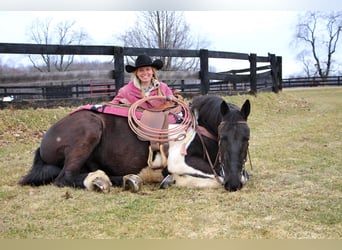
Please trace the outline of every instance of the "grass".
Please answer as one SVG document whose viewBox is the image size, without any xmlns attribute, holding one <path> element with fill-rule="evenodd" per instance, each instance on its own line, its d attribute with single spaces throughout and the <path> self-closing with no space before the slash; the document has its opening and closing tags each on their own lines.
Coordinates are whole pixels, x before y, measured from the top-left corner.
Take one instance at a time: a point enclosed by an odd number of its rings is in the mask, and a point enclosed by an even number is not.
<svg viewBox="0 0 342 250">
<path fill-rule="evenodd" d="M 71 188 L 58 188 L 52 185 L 43 186 L 38 188 L 17 186 L 17 182 L 29 169 L 34 151 L 39 144 L 42 134 L 50 125 L 69 113 L 74 108 L 64 107 L 54 109 L 0 110 L 0 174 L 0 238 L 5 239 L 140 239 L 324 239 L 342 239 L 342 180 L 341 176 L 342 126 L 342 88 L 315 88 L 302 90 L 284 90 L 281 94 L 261 93 L 256 96 L 242 96 L 225 97 L 228 101 L 241 105 L 247 97 L 251 100 L 252 110 L 249 120 L 251 131 L 250 151 L 254 169 L 247 166 L 251 175 L 251 179 L 243 190 L 231 194 L 223 190 L 172 188 L 160 191 L 157 184 L 144 185 L 142 192 L 134 194 L 114 187 L 108 195 Z"/>
</svg>

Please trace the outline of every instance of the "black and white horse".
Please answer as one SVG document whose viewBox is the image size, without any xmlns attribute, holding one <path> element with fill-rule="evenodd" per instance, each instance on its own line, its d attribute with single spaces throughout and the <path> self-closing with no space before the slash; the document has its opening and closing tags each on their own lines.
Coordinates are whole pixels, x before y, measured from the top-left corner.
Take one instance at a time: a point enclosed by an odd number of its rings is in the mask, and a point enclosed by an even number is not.
<svg viewBox="0 0 342 250">
<path fill-rule="evenodd" d="M 215 96 L 202 96 L 194 99 L 192 103 L 192 110 L 198 117 L 196 126 L 188 131 L 184 141 L 171 141 L 168 160 L 168 170 L 170 174 L 164 181 L 161 186 L 172 184 L 190 187 L 218 187 L 222 186 L 229 191 L 235 191 L 241 189 L 248 179 L 248 174 L 244 168 L 244 164 L 246 160 L 250 133 L 247 123 L 247 118 L 250 112 L 250 103 L 247 99 L 240 110 L 236 105 L 225 102 L 222 98 Z M 183 149 L 186 148 L 186 153 Z"/>
<path fill-rule="evenodd" d="M 35 153 L 32 166 L 28 174 L 21 179 L 20 184 L 37 186 L 52 183 L 59 187 L 68 186 L 92 189 L 97 188 L 108 192 L 110 185 L 122 186 L 127 179 L 134 182 L 139 180 L 130 177 L 138 174 L 147 167 L 146 163 L 149 156 L 149 142 L 140 140 L 130 127 L 126 117 L 102 113 L 103 108 L 94 110 L 82 110 L 73 113 L 58 121 L 48 129 Z M 250 104 L 247 99 L 241 109 L 216 96 L 203 96 L 195 98 L 192 102 L 192 111 L 198 115 L 197 125 L 188 129 L 184 140 L 169 142 L 168 170 L 169 174 L 160 185 L 164 187 L 171 183 L 177 185 L 207 187 L 222 186 L 229 191 L 235 191 L 241 189 L 246 180 L 244 165 L 247 153 L 249 137 L 249 129 L 247 123 L 247 118 L 250 112 Z"/>
</svg>

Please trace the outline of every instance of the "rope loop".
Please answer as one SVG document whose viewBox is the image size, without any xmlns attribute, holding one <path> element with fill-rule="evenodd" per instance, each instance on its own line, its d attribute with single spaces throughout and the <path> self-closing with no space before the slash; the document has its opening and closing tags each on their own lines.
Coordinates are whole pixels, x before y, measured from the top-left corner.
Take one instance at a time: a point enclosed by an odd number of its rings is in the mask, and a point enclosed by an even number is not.
<svg viewBox="0 0 342 250">
<path fill-rule="evenodd" d="M 163 143 L 171 141 L 181 141 L 186 137 L 186 133 L 189 128 L 195 124 L 194 117 L 191 113 L 188 104 L 181 100 L 176 98 L 172 98 L 172 102 L 178 105 L 182 108 L 182 122 L 170 127 L 166 129 L 158 129 L 150 127 L 142 123 L 136 116 L 136 111 L 142 109 L 141 104 L 148 102 L 152 100 L 164 100 L 166 104 L 166 102 L 170 102 L 170 98 L 165 96 L 147 96 L 137 101 L 131 105 L 128 111 L 128 122 L 130 127 L 135 134 L 147 140 Z M 154 109 L 148 109 L 151 111 L 166 111 L 169 107 L 164 108 L 158 107 Z"/>
</svg>

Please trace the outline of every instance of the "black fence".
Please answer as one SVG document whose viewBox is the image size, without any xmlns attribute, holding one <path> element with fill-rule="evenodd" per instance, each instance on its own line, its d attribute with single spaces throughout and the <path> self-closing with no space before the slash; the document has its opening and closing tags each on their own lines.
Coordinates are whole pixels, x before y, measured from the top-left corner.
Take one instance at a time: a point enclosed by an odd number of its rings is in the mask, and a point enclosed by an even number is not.
<svg viewBox="0 0 342 250">
<path fill-rule="evenodd" d="M 114 97 L 116 94 L 116 84 L 112 81 L 98 81 L 91 80 L 87 81 L 76 81 L 64 82 L 57 85 L 46 83 L 41 83 L 38 85 L 14 85 L 0 86 L 0 98 L 13 96 L 13 100 L 36 99 L 82 98 L 106 96 Z M 218 93 L 224 95 L 231 95 L 249 93 L 250 87 L 250 83 L 230 83 L 218 82 L 216 83 L 211 83 L 209 89 L 208 93 Z M 183 79 L 177 83 L 169 84 L 169 88 L 179 90 L 185 96 L 191 96 L 199 94 L 201 91 L 201 87 L 200 83 L 187 83 Z M 264 91 L 271 91 L 272 87 L 271 82 L 267 82 L 258 85 L 259 92 Z"/>
<path fill-rule="evenodd" d="M 319 77 L 304 77 L 292 78 L 282 79 L 282 84 L 283 88 L 303 87 L 308 87 L 327 86 L 342 86 L 342 76 L 330 76 L 323 80 Z"/>
<path fill-rule="evenodd" d="M 71 81 L 59 83 L 43 83 L 28 85 L 12 85 L 0 86 L 0 96 L 6 97 L 13 97 L 13 100 L 34 99 L 52 99 L 75 98 L 92 97 L 96 96 L 105 95 L 115 95 L 115 82 L 99 82 L 98 84 L 91 80 L 89 81 Z"/>
<path fill-rule="evenodd" d="M 86 97 L 100 95 L 114 96 L 117 90 L 129 80 L 129 75 L 124 72 L 124 56 L 136 56 L 140 54 L 147 54 L 153 57 L 179 57 L 198 58 L 200 67 L 199 71 L 160 71 L 159 76 L 161 80 L 169 83 L 171 88 L 179 89 L 184 94 L 206 94 L 210 92 L 223 92 L 223 94 L 248 93 L 255 93 L 259 91 L 270 90 L 277 92 L 281 89 L 282 58 L 273 54 L 265 56 L 259 56 L 252 54 L 229 52 L 211 51 L 203 49 L 199 50 L 176 50 L 166 49 L 132 48 L 113 46 L 44 45 L 30 44 L 0 43 L 0 54 L 48 54 L 99 55 L 110 55 L 114 57 L 113 71 L 77 71 L 46 73 L 36 73 L 9 75 L 0 75 L 0 97 L 13 95 L 14 99 L 41 98 L 46 99 L 53 98 Z M 247 61 L 250 67 L 245 69 L 231 70 L 223 72 L 209 72 L 209 63 L 210 59 L 225 59 Z"/>
</svg>

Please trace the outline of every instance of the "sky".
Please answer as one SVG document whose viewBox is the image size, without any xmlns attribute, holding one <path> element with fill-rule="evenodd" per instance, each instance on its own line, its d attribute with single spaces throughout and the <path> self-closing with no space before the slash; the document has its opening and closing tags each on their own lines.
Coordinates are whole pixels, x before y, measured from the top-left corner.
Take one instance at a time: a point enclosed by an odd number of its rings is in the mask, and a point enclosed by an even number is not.
<svg viewBox="0 0 342 250">
<path fill-rule="evenodd" d="M 319 2 L 314 0 L 308 1 L 310 8 L 303 5 L 307 0 L 297 1 L 287 0 L 287 6 L 273 5 L 278 0 L 258 0 L 264 3 L 266 7 L 255 6 L 255 1 L 249 1 L 249 5 L 220 8 L 222 1 L 216 0 L 209 1 L 218 8 L 213 10 L 206 0 L 206 8 L 201 7 L 201 0 L 189 0 L 197 4 L 190 10 L 185 6 L 177 8 L 168 5 L 163 9 L 183 11 L 192 33 L 204 38 L 209 41 L 209 46 L 205 48 L 210 50 L 249 53 L 255 53 L 260 56 L 266 56 L 269 52 L 283 57 L 283 77 L 300 73 L 302 68 L 301 64 L 296 59 L 296 52 L 294 47 L 290 45 L 293 39 L 295 27 L 299 15 L 305 11 L 318 9 L 329 10 L 342 10 L 342 1 L 328 0 Z M 147 10 L 153 10 L 159 6 L 149 3 L 153 0 L 146 1 L 150 6 L 146 8 L 135 5 L 135 8 L 121 6 L 120 8 L 104 8 L 110 11 L 105 11 L 98 5 L 88 9 L 89 3 L 83 1 L 81 10 L 71 7 L 62 9 L 52 1 L 49 6 L 43 9 L 28 7 L 17 7 L 22 5 L 0 7 L 0 43 L 26 43 L 30 42 L 28 34 L 29 25 L 37 18 L 44 19 L 51 16 L 54 21 L 75 20 L 77 25 L 83 28 L 90 35 L 91 39 L 87 44 L 98 45 L 108 45 L 123 46 L 114 36 L 124 33 L 126 29 L 135 23 L 136 11 Z M 17 65 L 25 64 L 28 59 L 13 55 L 0 55 L 1 63 L 9 63 Z M 224 61 L 220 60 L 215 62 L 215 68 L 226 71 L 238 67 L 239 62 Z M 108 0 L 97 0 L 99 4 Z M 239 0 L 240 4 L 249 0 Z M 44 6 L 45 0 L 38 6 Z M 301 1 L 301 6 L 295 3 Z M 11 0 L 10 4 L 18 0 Z M 63 4 L 63 0 L 58 1 Z"/>
</svg>

